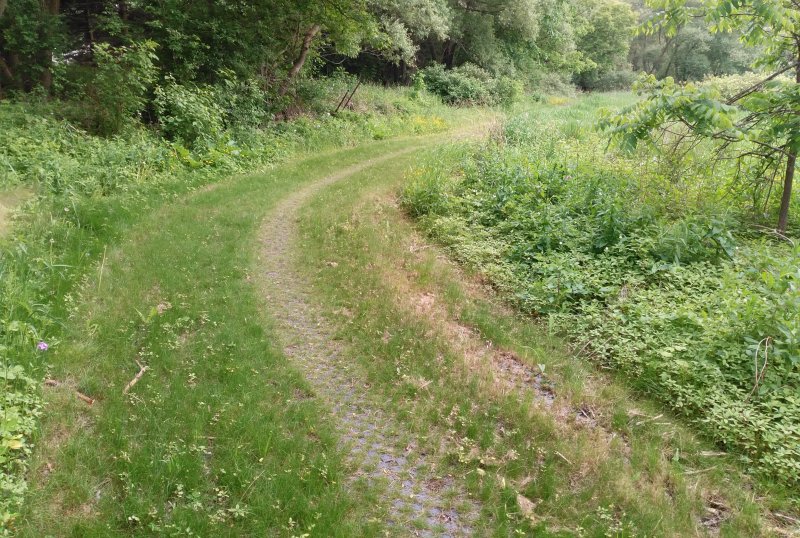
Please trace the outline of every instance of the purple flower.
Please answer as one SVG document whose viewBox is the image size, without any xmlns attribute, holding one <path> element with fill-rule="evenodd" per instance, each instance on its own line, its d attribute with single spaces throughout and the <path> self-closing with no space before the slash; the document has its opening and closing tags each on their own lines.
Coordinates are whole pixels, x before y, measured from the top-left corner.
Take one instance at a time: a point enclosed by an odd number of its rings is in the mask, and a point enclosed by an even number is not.
<svg viewBox="0 0 800 538">
<path fill-rule="evenodd" d="M 46 351 L 48 348 L 49 347 L 47 343 L 43 341 L 40 341 L 37 345 L 37 349 L 41 351 Z"/>
</svg>

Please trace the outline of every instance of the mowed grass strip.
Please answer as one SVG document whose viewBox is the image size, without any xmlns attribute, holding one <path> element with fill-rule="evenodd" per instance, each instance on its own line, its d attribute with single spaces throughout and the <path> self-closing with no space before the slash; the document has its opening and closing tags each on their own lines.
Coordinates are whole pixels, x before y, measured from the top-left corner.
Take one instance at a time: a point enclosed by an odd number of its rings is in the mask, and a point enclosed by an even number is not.
<svg viewBox="0 0 800 538">
<path fill-rule="evenodd" d="M 368 170 L 351 180 L 331 186 L 304 210 L 301 222 L 304 243 L 297 260 L 315 283 L 314 289 L 340 328 L 339 333 L 364 371 L 368 383 L 427 446 L 445 446 L 450 455 L 451 472 L 466 479 L 473 493 L 484 502 L 482 525 L 496 535 L 583 536 L 789 536 L 790 530 L 769 509 L 781 503 L 756 487 L 733 462 L 654 403 L 633 394 L 612 377 L 599 372 L 578 353 L 570 353 L 567 344 L 530 319 L 518 315 L 478 282 L 448 263 L 440 251 L 422 240 L 396 204 L 395 196 L 408 163 L 398 160 L 378 171 Z M 502 388 L 485 356 L 496 359 L 496 352 L 521 364 L 529 372 L 541 375 L 545 392 L 551 391 L 554 401 L 549 405 L 541 391 Z M 440 159 L 458 159 L 462 148 L 437 155 Z M 491 352 L 476 358 L 474 342 Z M 454 336 L 453 327 L 461 327 L 467 337 Z"/>
<path fill-rule="evenodd" d="M 319 155 L 260 174 L 235 178 L 159 210 L 134 228 L 76 293 L 63 341 L 50 349 L 50 368 L 42 430 L 37 440 L 27 506 L 16 530 L 20 536 L 103 536 L 126 535 L 190 536 L 298 536 L 308 532 L 323 536 L 373 535 L 381 525 L 361 516 L 362 507 L 374 502 L 343 491 L 342 460 L 326 412 L 310 394 L 301 372 L 293 370 L 277 346 L 267 304 L 261 304 L 253 275 L 257 269 L 257 231 L 268 210 L 290 191 L 341 168 L 381 154 L 420 144 L 419 139 L 404 139 Z M 126 386 L 146 367 L 137 382 L 124 394 Z"/>
</svg>

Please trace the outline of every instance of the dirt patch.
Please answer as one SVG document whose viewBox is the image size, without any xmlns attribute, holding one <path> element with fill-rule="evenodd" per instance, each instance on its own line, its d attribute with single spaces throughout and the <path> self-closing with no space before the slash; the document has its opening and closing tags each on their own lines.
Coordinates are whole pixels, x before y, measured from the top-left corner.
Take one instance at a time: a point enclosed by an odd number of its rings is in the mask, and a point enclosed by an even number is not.
<svg viewBox="0 0 800 538">
<path fill-rule="evenodd" d="M 28 199 L 33 196 L 33 192 L 25 188 L 19 187 L 10 190 L 0 191 L 0 238 L 4 237 L 10 232 L 11 224 L 11 218 L 15 209 L 25 202 Z"/>
<path fill-rule="evenodd" d="M 795 538 L 800 537 L 800 514 L 794 514 L 792 515 L 780 512 L 772 512 L 768 514 L 769 530 L 776 536 L 788 538 Z"/>
<path fill-rule="evenodd" d="M 531 389 L 536 393 L 538 398 L 548 406 L 552 406 L 555 400 L 555 394 L 550 381 L 546 379 L 542 373 L 535 370 L 530 366 L 526 364 L 515 354 L 509 351 L 500 351 L 495 353 L 494 360 L 499 370 L 510 380 L 515 383 L 518 387 Z"/>
<path fill-rule="evenodd" d="M 328 407 L 338 424 L 343 447 L 347 451 L 348 463 L 354 470 L 352 479 L 362 478 L 374 486 L 385 490 L 381 509 L 387 513 L 389 525 L 402 535 L 433 536 L 472 536 L 479 509 L 453 477 L 442 477 L 438 470 L 438 458 L 419 449 L 411 434 L 377 403 L 347 352 L 333 337 L 334 330 L 324 319 L 307 291 L 308 285 L 296 269 L 295 246 L 298 236 L 296 214 L 309 198 L 324 187 L 383 161 L 411 151 L 407 149 L 342 170 L 292 194 L 277 206 L 263 226 L 261 259 L 266 297 L 281 334 L 286 355 L 303 371 L 316 396 Z M 423 310 L 433 303 L 424 298 L 418 307 Z M 387 330 L 383 337 L 388 340 L 391 336 Z"/>
<path fill-rule="evenodd" d="M 557 385 L 535 365 L 528 364 L 524 359 L 512 350 L 496 346 L 482 336 L 478 330 L 455 318 L 431 289 L 420 289 L 412 265 L 395 263 L 381 268 L 387 286 L 394 289 L 399 306 L 419 318 L 426 320 L 434 331 L 442 334 L 456 353 L 462 356 L 469 376 L 477 380 L 482 390 L 502 397 L 511 394 L 532 396 L 533 404 L 553 418 L 555 426 L 567 436 L 589 434 L 593 442 L 606 448 L 599 453 L 609 454 L 612 442 L 618 440 L 625 462 L 629 461 L 631 448 L 626 438 L 612 429 L 593 406 L 584 402 L 577 405 L 570 402 L 568 397 L 557 398 Z M 449 260 L 437 256 L 436 263 L 446 264 L 446 270 L 452 271 L 469 297 L 476 300 L 489 302 L 499 315 L 509 315 L 509 307 L 494 299 L 491 288 L 467 276 L 457 268 L 453 269 Z M 409 249 L 411 254 L 435 248 L 425 244 L 419 237 L 413 237 Z M 597 393 L 588 382 L 585 388 L 589 395 Z"/>
<path fill-rule="evenodd" d="M 410 301 L 416 314 L 427 317 L 433 324 L 443 330 L 448 339 L 463 355 L 468 366 L 473 372 L 488 371 L 494 383 L 502 393 L 506 393 L 511 390 L 531 391 L 537 400 L 549 408 L 555 402 L 555 392 L 551 383 L 538 369 L 527 364 L 513 351 L 494 347 L 492 343 L 484 340 L 477 330 L 457 320 L 452 319 L 444 307 L 437 303 L 435 294 L 429 292 L 415 293 L 411 292 Z"/>
</svg>

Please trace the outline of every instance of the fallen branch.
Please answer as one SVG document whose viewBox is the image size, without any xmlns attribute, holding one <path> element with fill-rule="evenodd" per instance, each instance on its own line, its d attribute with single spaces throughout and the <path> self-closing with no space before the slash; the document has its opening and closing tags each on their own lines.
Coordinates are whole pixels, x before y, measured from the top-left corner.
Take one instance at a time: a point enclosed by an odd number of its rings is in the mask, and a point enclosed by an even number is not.
<svg viewBox="0 0 800 538">
<path fill-rule="evenodd" d="M 800 523 L 800 519 L 795 518 L 778 512 L 773 512 L 772 514 L 777 517 L 784 520 L 794 523 Z"/>
<path fill-rule="evenodd" d="M 75 391 L 76 396 L 81 400 L 88 404 L 89 405 L 93 405 L 93 404 L 95 400 L 92 398 L 78 391 Z"/>
<path fill-rule="evenodd" d="M 136 363 L 140 369 L 138 373 L 134 377 L 124 388 L 122 394 L 127 394 L 132 387 L 139 381 L 144 374 L 149 368 L 147 365 L 142 365 L 137 359 Z"/>
<path fill-rule="evenodd" d="M 93 405 L 95 399 L 87 395 L 82 393 L 76 390 L 74 392 L 77 397 L 89 405 Z M 62 383 L 56 380 L 52 379 L 47 379 L 43 382 L 45 386 L 58 387 L 62 385 Z"/>
<path fill-rule="evenodd" d="M 712 470 L 717 468 L 719 466 L 715 465 L 704 469 L 696 470 L 688 470 L 683 473 L 686 475 L 692 475 L 704 473 Z"/>
<path fill-rule="evenodd" d="M 573 465 L 573 462 L 572 462 L 562 454 L 560 452 L 556 451 L 554 453 L 566 462 L 571 465 Z"/>
<path fill-rule="evenodd" d="M 769 347 L 772 342 L 772 337 L 768 336 L 760 341 L 758 344 L 754 354 L 754 386 L 750 393 L 744 401 L 748 401 L 758 390 L 760 383 L 763 381 L 768 363 L 768 359 Z M 763 365 L 759 371 L 758 355 L 763 343 L 764 349 L 764 360 Z"/>
</svg>

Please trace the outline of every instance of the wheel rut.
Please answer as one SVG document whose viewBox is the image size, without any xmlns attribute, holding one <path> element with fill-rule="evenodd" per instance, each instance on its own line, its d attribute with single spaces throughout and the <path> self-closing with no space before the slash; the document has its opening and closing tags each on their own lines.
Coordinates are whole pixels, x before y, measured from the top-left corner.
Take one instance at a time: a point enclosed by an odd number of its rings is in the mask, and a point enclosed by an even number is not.
<svg viewBox="0 0 800 538">
<path fill-rule="evenodd" d="M 329 409 L 337 425 L 348 465 L 353 471 L 351 482 L 363 478 L 372 487 L 381 489 L 381 510 L 386 520 L 389 533 L 403 536 L 456 537 L 474 535 L 479 508 L 469 497 L 455 478 L 438 469 L 438 457 L 421 449 L 412 434 L 379 404 L 359 373 L 359 368 L 347 355 L 347 350 L 333 340 L 334 328 L 326 322 L 308 291 L 308 284 L 296 268 L 296 244 L 298 237 L 297 212 L 310 198 L 327 186 L 381 163 L 412 152 L 416 147 L 378 157 L 341 170 L 294 192 L 279 203 L 261 227 L 261 264 L 266 295 L 286 354 L 304 374 L 316 395 Z"/>
</svg>

